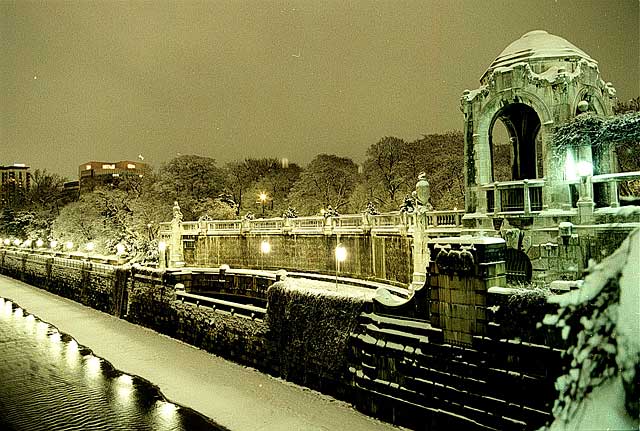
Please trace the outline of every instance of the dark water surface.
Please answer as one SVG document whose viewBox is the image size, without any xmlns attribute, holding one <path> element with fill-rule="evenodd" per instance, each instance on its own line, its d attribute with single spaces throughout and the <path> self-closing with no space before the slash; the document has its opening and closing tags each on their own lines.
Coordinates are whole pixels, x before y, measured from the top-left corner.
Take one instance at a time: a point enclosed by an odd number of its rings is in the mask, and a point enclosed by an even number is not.
<svg viewBox="0 0 640 431">
<path fill-rule="evenodd" d="M 93 355 L 90 349 L 79 345 L 74 339 L 35 317 L 10 301 L 0 298 L 0 431 L 111 430 L 166 430 L 185 431 L 226 430 L 192 410 L 174 404 L 165 400 L 157 388 L 143 379 L 125 374 L 117 370 L 108 362 Z"/>
</svg>

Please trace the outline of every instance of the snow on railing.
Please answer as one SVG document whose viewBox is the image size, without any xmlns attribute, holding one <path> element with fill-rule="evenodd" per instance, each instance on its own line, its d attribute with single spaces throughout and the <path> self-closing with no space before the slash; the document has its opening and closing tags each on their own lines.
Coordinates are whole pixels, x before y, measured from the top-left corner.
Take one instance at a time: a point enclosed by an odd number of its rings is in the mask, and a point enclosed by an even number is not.
<svg viewBox="0 0 640 431">
<path fill-rule="evenodd" d="M 176 298 L 182 302 L 187 302 L 195 305 L 199 307 L 202 306 L 207 307 L 213 310 L 217 310 L 228 313 L 232 315 L 238 315 L 250 318 L 252 319 L 263 320 L 267 309 L 247 304 L 243 304 L 210 297 L 182 292 L 176 292 Z"/>
<path fill-rule="evenodd" d="M 181 227 L 182 225 L 182 229 L 185 233 L 196 232 L 199 230 L 199 222 L 195 221 L 191 222 L 182 222 Z"/>
<path fill-rule="evenodd" d="M 352 215 L 342 215 L 333 218 L 335 228 L 362 228 L 363 224 L 364 224 L 363 219 L 363 215 L 357 214 Z"/>
<path fill-rule="evenodd" d="M 250 230 L 258 232 L 263 231 L 280 231 L 284 226 L 284 218 L 269 218 L 267 219 L 255 219 L 249 221 L 249 226 Z"/>
<path fill-rule="evenodd" d="M 320 216 L 307 216 L 303 217 L 300 217 L 288 219 L 289 226 L 294 230 L 305 230 L 322 231 L 325 223 L 324 217 Z"/>
<path fill-rule="evenodd" d="M 214 220 L 212 221 L 206 221 L 206 227 L 207 231 L 229 231 L 240 232 L 242 225 L 242 220 Z"/>
<path fill-rule="evenodd" d="M 605 174 L 595 175 L 591 177 L 591 184 L 604 183 L 608 185 L 610 198 L 609 206 L 614 208 L 620 206 L 619 183 L 625 181 L 640 181 L 640 171 L 633 172 L 626 172 Z M 591 193 L 593 196 L 593 191 Z"/>
<path fill-rule="evenodd" d="M 398 226 L 402 224 L 402 213 L 397 212 L 378 214 L 370 216 L 371 225 L 377 227 L 393 227 Z"/>
<path fill-rule="evenodd" d="M 434 211 L 427 213 L 427 222 L 428 226 L 433 227 L 462 227 L 462 218 L 464 214 L 464 210 L 455 210 L 453 211 Z"/>
<path fill-rule="evenodd" d="M 183 235 L 269 233 L 277 234 L 294 233 L 325 233 L 333 231 L 366 232 L 370 230 L 382 232 L 405 234 L 412 234 L 416 224 L 415 214 L 411 213 L 395 212 L 372 215 L 366 214 L 348 214 L 325 218 L 321 216 L 310 216 L 291 218 L 274 218 L 246 220 L 212 220 L 197 222 L 181 222 Z M 455 210 L 451 211 L 433 211 L 425 213 L 428 227 L 461 227 L 464 210 Z M 165 237 L 171 233 L 171 223 L 160 223 L 160 233 Z"/>
</svg>

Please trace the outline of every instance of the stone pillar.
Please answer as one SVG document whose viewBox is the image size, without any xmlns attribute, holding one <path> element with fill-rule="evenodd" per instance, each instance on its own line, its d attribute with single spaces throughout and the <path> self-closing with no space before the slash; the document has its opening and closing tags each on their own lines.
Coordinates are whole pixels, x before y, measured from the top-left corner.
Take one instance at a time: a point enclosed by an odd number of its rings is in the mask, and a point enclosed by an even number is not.
<svg viewBox="0 0 640 431">
<path fill-rule="evenodd" d="M 170 251 L 169 267 L 179 267 L 184 266 L 184 259 L 182 243 L 182 214 L 177 201 L 175 201 L 173 208 L 173 218 L 171 222 Z"/>
<path fill-rule="evenodd" d="M 428 241 L 428 248 L 433 258 L 429 263 L 427 282 L 431 292 L 431 324 L 442 329 L 445 342 L 460 345 L 471 345 L 474 335 L 485 335 L 487 328 L 486 310 L 488 289 L 495 286 L 506 287 L 505 259 L 505 242 L 502 238 L 477 237 L 434 238 Z"/>
<path fill-rule="evenodd" d="M 426 178 L 426 174 L 422 171 L 418 177 L 418 181 L 415 187 L 414 195 L 416 199 L 416 209 L 410 216 L 414 217 L 415 225 L 413 232 L 413 265 L 414 269 L 412 277 L 411 290 L 420 289 L 424 284 L 426 280 L 426 270 L 430 257 L 427 245 L 428 241 L 428 225 L 429 227 L 427 212 L 433 209 L 430 203 L 430 186 Z M 437 224 L 437 217 L 433 216 L 434 226 Z"/>
<path fill-rule="evenodd" d="M 415 219 L 415 226 L 413 234 L 413 271 L 411 289 L 414 290 L 421 288 L 425 284 L 427 267 L 429 263 L 430 257 L 428 246 L 428 235 L 427 231 L 428 227 L 427 220 L 427 216 L 426 212 L 418 212 L 414 215 Z"/>
</svg>

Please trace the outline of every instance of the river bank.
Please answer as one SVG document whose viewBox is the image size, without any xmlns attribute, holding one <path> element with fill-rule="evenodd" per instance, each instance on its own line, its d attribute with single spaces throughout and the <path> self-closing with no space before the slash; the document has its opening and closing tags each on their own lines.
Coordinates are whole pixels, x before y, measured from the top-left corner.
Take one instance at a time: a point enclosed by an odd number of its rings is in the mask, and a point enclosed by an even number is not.
<svg viewBox="0 0 640 431">
<path fill-rule="evenodd" d="M 357 412 L 347 404 L 318 393 L 269 376 L 252 369 L 235 364 L 176 340 L 26 284 L 0 275 L 0 296 L 13 300 L 32 313 L 73 337 L 81 344 L 91 348 L 96 355 L 104 358 L 124 372 L 139 376 L 157 385 L 169 400 L 192 408 L 233 431 L 301 430 L 395 430 L 399 428 L 375 420 Z"/>
</svg>

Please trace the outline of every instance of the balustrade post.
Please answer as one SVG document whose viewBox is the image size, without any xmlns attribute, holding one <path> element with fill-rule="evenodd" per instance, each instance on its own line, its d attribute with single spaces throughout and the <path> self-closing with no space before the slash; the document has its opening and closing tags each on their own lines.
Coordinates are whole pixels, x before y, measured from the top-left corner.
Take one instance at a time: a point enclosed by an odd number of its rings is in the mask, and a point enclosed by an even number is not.
<svg viewBox="0 0 640 431">
<path fill-rule="evenodd" d="M 501 204 L 501 194 L 499 189 L 497 183 L 494 183 L 494 214 L 498 214 L 502 211 Z"/>
<path fill-rule="evenodd" d="M 615 208 L 619 207 L 619 203 L 618 186 L 617 181 L 616 179 L 612 179 L 609 183 L 610 197 L 610 207 Z"/>
<path fill-rule="evenodd" d="M 525 215 L 527 215 L 531 213 L 531 202 L 529 190 L 529 180 L 525 179 L 523 182 L 524 186 L 523 188 L 524 196 L 524 211 Z"/>
</svg>

